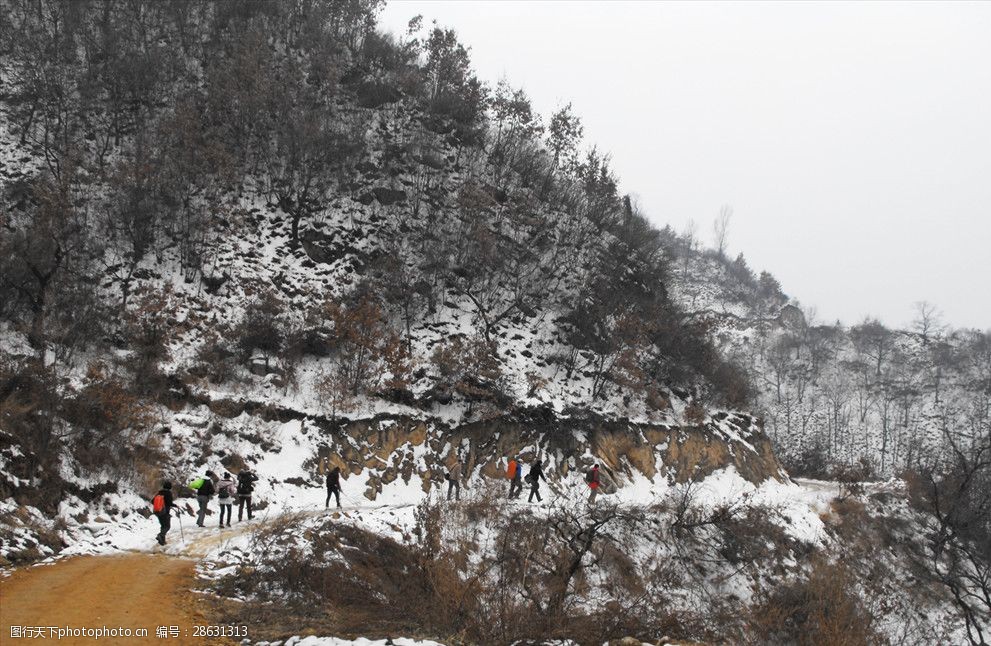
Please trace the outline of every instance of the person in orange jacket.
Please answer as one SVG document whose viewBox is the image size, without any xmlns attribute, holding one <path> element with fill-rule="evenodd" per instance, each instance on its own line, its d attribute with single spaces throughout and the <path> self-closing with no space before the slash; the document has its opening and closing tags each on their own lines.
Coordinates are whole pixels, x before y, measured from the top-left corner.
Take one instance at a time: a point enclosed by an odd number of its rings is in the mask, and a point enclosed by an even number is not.
<svg viewBox="0 0 991 646">
<path fill-rule="evenodd" d="M 506 476 L 511 481 L 508 498 L 513 499 L 518 497 L 522 491 L 522 465 L 516 457 L 509 458 Z"/>
</svg>

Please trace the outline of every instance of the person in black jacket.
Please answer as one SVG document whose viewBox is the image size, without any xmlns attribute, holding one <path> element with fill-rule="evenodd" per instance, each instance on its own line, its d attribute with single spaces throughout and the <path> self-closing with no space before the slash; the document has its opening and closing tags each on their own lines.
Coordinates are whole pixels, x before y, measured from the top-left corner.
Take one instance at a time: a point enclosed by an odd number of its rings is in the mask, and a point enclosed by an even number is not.
<svg viewBox="0 0 991 646">
<path fill-rule="evenodd" d="M 542 470 L 542 463 L 540 459 L 536 460 L 526 478 L 531 486 L 528 502 L 533 502 L 533 498 L 536 497 L 538 502 L 542 501 L 539 491 L 539 483 L 541 479 L 546 480 Z"/>
<path fill-rule="evenodd" d="M 170 531 L 171 523 L 171 511 L 175 505 L 172 490 L 172 483 L 169 481 L 164 481 L 162 487 L 158 492 L 155 497 L 162 496 L 164 500 L 162 509 L 154 513 L 160 524 L 160 531 L 156 538 L 160 545 L 166 545 L 166 534 Z"/>
<path fill-rule="evenodd" d="M 246 505 L 247 509 L 247 515 L 249 520 L 253 519 L 252 508 L 252 496 L 254 484 L 258 479 L 257 475 L 251 471 L 249 467 L 245 466 L 238 474 L 237 479 L 238 519 L 241 522 Z"/>
<path fill-rule="evenodd" d="M 325 504 L 325 508 L 329 508 L 329 503 L 332 495 L 334 495 L 336 499 L 336 505 L 339 510 L 341 508 L 340 497 L 341 488 L 340 483 L 340 467 L 336 467 L 327 473 L 326 478 L 327 496 Z"/>
</svg>

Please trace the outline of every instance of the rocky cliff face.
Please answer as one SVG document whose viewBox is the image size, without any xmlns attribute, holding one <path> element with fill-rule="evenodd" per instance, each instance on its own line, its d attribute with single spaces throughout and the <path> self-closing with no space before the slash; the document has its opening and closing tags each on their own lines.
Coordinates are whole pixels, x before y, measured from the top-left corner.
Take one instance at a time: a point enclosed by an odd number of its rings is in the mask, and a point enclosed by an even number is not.
<svg viewBox="0 0 991 646">
<path fill-rule="evenodd" d="M 567 478 L 577 472 L 581 475 L 596 462 L 604 467 L 620 487 L 638 477 L 678 484 L 703 477 L 731 465 L 747 480 L 758 484 L 770 478 L 781 480 L 786 477 L 756 421 L 747 415 L 725 415 L 696 426 L 669 426 L 589 417 L 559 418 L 548 410 L 529 410 L 453 427 L 438 420 L 419 420 L 406 417 L 385 416 L 350 422 L 323 437 L 318 452 L 328 457 L 329 463 L 357 475 L 366 468 L 372 472 L 365 495 L 373 500 L 385 484 L 398 480 L 420 483 L 424 491 L 443 477 L 445 470 L 461 459 L 466 472 L 493 479 L 502 478 L 507 456 L 517 456 L 528 464 L 539 458 L 544 460 L 550 480 Z"/>
</svg>

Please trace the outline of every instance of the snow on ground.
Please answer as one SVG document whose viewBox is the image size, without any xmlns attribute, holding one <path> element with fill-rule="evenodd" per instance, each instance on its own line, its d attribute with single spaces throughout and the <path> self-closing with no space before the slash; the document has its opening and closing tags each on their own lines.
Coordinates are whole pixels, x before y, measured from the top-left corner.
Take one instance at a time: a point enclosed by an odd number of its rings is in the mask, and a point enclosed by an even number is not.
<svg viewBox="0 0 991 646">
<path fill-rule="evenodd" d="M 285 479 L 306 482 L 309 476 L 301 466 L 312 447 L 299 441 L 298 420 L 281 425 L 287 436 L 278 450 L 267 453 L 254 470 L 262 477 L 253 500 L 264 503 L 252 521 L 235 522 L 230 530 L 217 527 L 219 508 L 216 498 L 211 499 L 205 528 L 195 527 L 197 504 L 195 498 L 177 498 L 176 502 L 181 518 L 173 518 L 168 546 L 161 547 L 154 541 L 159 528 L 157 519 L 134 511 L 147 503 L 134 493 L 105 495 L 104 508 L 121 512 L 115 515 L 98 513 L 64 532 L 69 545 L 60 556 L 112 553 L 121 550 L 156 551 L 177 555 L 192 555 L 209 559 L 232 547 L 247 548 L 253 531 L 298 515 L 315 518 L 332 513 L 337 521 L 356 524 L 374 532 L 402 540 L 412 528 L 417 505 L 427 498 L 417 477 L 407 483 L 399 479 L 384 485 L 375 502 L 364 497 L 370 470 L 342 479 L 342 510 L 325 510 L 326 489 L 322 486 L 306 486 L 286 483 Z M 820 515 L 828 511 L 830 502 L 839 493 L 838 484 L 814 481 L 782 482 L 770 479 L 757 486 L 744 479 L 731 466 L 711 474 L 697 485 L 694 503 L 706 509 L 729 504 L 759 505 L 772 510 L 784 530 L 793 538 L 807 544 L 823 545 L 828 539 Z M 655 504 L 678 492 L 680 485 L 670 485 L 662 475 L 651 479 L 636 471 L 613 495 L 601 495 L 599 499 L 630 506 Z M 583 483 L 558 481 L 541 488 L 543 503 L 535 504 L 536 509 L 582 498 L 588 494 Z M 464 486 L 461 495 L 481 494 L 485 488 L 494 488 L 499 496 L 509 483 L 502 480 L 489 480 L 477 475 Z M 87 505 L 63 502 L 62 517 L 78 515 Z M 444 496 L 447 488 L 437 485 L 430 495 Z"/>
<path fill-rule="evenodd" d="M 56 553 L 54 549 L 38 541 L 38 528 L 51 529 L 55 523 L 35 507 L 17 505 L 12 499 L 0 500 L 0 518 L 3 522 L 0 526 L 0 539 L 5 553 L 0 553 L 5 558 L 8 553 L 36 550 L 38 556 L 50 556 Z M 0 576 L 4 576 L 8 570 L 0 566 Z"/>
<path fill-rule="evenodd" d="M 280 491 L 265 509 L 257 511 L 253 520 L 235 521 L 230 529 L 217 527 L 218 504 L 214 498 L 209 505 L 213 514 L 207 517 L 205 528 L 195 526 L 196 499 L 178 498 L 180 518 L 173 518 L 168 544 L 162 548 L 156 542 L 158 519 L 135 513 L 112 520 L 101 517 L 76 530 L 75 539 L 58 557 L 88 554 L 108 554 L 123 550 L 155 552 L 198 558 L 208 562 L 222 561 L 224 554 L 234 550 L 249 551 L 256 532 L 296 518 L 321 522 L 323 518 L 354 525 L 400 541 L 408 540 L 415 523 L 416 506 L 427 497 L 417 485 L 405 485 L 400 480 L 385 486 L 379 500 L 369 501 L 360 494 L 365 488 L 363 479 L 353 478 L 344 482 L 341 510 L 323 508 L 326 491 L 323 487 L 279 486 Z M 710 508 L 724 504 L 743 504 L 764 506 L 775 511 L 775 519 L 791 537 L 804 543 L 822 545 L 828 540 L 820 514 L 827 510 L 836 490 L 825 483 L 795 484 L 769 480 L 757 487 L 743 479 L 731 467 L 715 473 L 700 483 L 695 504 Z M 612 496 L 602 495 L 600 501 L 614 501 L 624 505 L 648 505 L 662 500 L 677 490 L 661 478 L 656 483 L 637 473 L 636 478 Z M 531 507 L 537 512 L 584 495 L 585 489 L 579 485 L 568 487 L 558 484 L 542 488 L 543 502 L 532 504 L 518 500 L 505 504 Z M 485 481 L 475 478 L 474 486 L 507 486 L 503 481 Z M 435 488 L 433 496 L 443 496 L 443 489 Z M 265 498 L 265 491 L 258 491 L 256 499 Z M 463 495 L 472 495 L 472 489 L 465 488 Z"/>
<path fill-rule="evenodd" d="M 255 513 L 253 520 L 233 521 L 231 529 L 217 527 L 219 507 L 214 497 L 209 506 L 212 514 L 207 517 L 204 529 L 195 525 L 197 507 L 195 499 L 181 498 L 177 500 L 179 517 L 174 515 L 166 547 L 159 546 L 155 539 L 159 529 L 158 519 L 134 513 L 112 522 L 96 522 L 89 525 L 80 534 L 79 539 L 60 553 L 59 557 L 82 555 L 110 554 L 119 551 L 136 551 L 159 552 L 177 556 L 192 556 L 210 560 L 233 548 L 247 549 L 253 539 L 254 532 L 277 525 L 297 516 L 317 518 L 327 515 L 341 522 L 358 524 L 369 530 L 400 539 L 412 527 L 415 505 L 412 501 L 393 504 L 363 500 L 363 504 L 356 504 L 356 498 L 343 499 L 340 510 L 323 508 L 325 490 L 321 488 L 316 492 L 306 492 L 311 500 L 308 504 L 274 504 Z"/>
<path fill-rule="evenodd" d="M 804 487 L 796 483 L 768 480 L 757 486 L 744 479 L 730 466 L 711 475 L 700 484 L 703 494 L 699 497 L 702 504 L 726 504 L 746 499 L 747 503 L 776 511 L 782 527 L 789 536 L 806 544 L 823 545 L 828 539 L 820 514 L 828 510 L 830 502 L 836 495 Z"/>
</svg>

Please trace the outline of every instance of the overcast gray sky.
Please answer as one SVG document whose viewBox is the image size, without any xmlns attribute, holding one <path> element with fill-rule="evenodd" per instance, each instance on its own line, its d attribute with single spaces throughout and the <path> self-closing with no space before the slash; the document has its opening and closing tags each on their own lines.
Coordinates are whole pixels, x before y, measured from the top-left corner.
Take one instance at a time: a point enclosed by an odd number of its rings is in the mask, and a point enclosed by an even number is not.
<svg viewBox="0 0 991 646">
<path fill-rule="evenodd" d="M 752 268 L 775 273 L 787 294 L 816 309 L 820 319 L 855 323 L 871 314 L 896 327 L 912 320 L 914 302 L 927 299 L 940 307 L 952 325 L 991 328 L 991 3 L 810 3 L 510 2 L 393 0 L 381 16 L 381 25 L 399 35 L 414 14 L 456 29 L 482 79 L 494 83 L 501 77 L 526 90 L 543 116 L 569 101 L 584 121 L 586 140 L 611 153 L 623 190 L 638 194 L 651 219 L 681 231 L 692 218 L 707 241 L 721 204 L 734 207 L 729 238 L 730 254 L 743 252 Z"/>
</svg>

